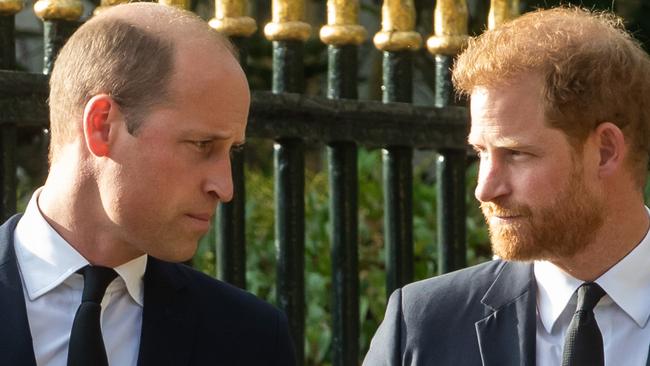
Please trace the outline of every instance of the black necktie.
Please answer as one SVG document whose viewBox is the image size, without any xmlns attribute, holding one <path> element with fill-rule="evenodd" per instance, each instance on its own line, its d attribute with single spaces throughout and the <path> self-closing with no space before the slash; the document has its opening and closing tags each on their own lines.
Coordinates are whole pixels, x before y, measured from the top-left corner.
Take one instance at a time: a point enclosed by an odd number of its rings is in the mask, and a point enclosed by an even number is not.
<svg viewBox="0 0 650 366">
<path fill-rule="evenodd" d="M 100 327 L 101 302 L 107 287 L 117 274 L 113 269 L 99 266 L 86 266 L 79 271 L 84 277 L 84 285 L 81 303 L 76 313 L 73 324 L 70 339 L 67 366 L 108 366 L 108 362 Z"/>
<path fill-rule="evenodd" d="M 562 361 L 562 366 L 604 366 L 604 353 L 602 336 L 597 324 L 593 311 L 594 308 L 601 298 L 605 295 L 605 291 L 596 283 L 584 283 L 578 288 L 577 307 L 566 333 Z"/>
</svg>

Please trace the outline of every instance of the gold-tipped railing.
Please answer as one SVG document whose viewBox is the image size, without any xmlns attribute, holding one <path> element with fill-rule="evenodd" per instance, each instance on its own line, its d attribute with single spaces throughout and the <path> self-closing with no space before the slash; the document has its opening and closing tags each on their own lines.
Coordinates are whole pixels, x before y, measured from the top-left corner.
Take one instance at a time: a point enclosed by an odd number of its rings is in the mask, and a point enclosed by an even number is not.
<svg viewBox="0 0 650 366">
<path fill-rule="evenodd" d="M 253 18 L 246 16 L 247 8 L 247 0 L 215 0 L 215 17 L 209 21 L 210 26 L 219 32 L 230 37 L 247 37 L 251 35 L 257 30 L 257 26 L 256 22 Z"/>
<path fill-rule="evenodd" d="M 93 14 L 96 15 L 105 10 L 113 6 L 125 3 L 132 2 L 129 0 L 101 0 L 100 5 L 94 9 Z"/>
<path fill-rule="evenodd" d="M 323 26 L 320 31 L 320 38 L 323 43 L 330 45 L 359 45 L 366 39 L 367 33 L 363 26 L 358 24 L 358 16 L 359 4 L 357 0 L 327 0 L 327 25 Z"/>
<path fill-rule="evenodd" d="M 305 12 L 304 7 L 304 0 L 273 0 L 272 5 L 272 21 L 265 26 L 264 33 L 267 39 L 271 41 L 306 41 L 309 37 L 311 33 L 311 26 L 307 23 L 303 21 Z"/>
<path fill-rule="evenodd" d="M 434 55 L 455 55 L 464 47 L 468 39 L 468 12 L 466 0 L 438 0 L 434 12 L 434 33 L 427 41 L 427 47 L 430 53 Z"/>
<path fill-rule="evenodd" d="M 79 0 L 39 0 L 34 5 L 34 11 L 37 16 L 44 21 L 51 20 L 66 20 L 70 21 L 79 19 L 83 12 L 83 3 Z"/>
<path fill-rule="evenodd" d="M 488 28 L 493 29 L 497 26 L 515 18 L 519 15 L 519 0 L 492 0 L 491 5 L 488 16 Z"/>
<path fill-rule="evenodd" d="M 191 1 L 189 0 L 158 0 L 159 3 L 165 5 L 169 6 L 173 6 L 181 9 L 190 10 L 191 6 Z"/>
<path fill-rule="evenodd" d="M 24 3 L 22 0 L 0 0 L 0 16 L 4 16 L 13 15 L 19 12 L 23 9 Z"/>
<path fill-rule="evenodd" d="M 375 35 L 373 40 L 376 48 L 382 51 L 418 50 L 422 44 L 422 38 L 420 34 L 415 31 L 415 7 L 412 0 L 385 0 L 382 6 L 382 30 Z"/>
</svg>

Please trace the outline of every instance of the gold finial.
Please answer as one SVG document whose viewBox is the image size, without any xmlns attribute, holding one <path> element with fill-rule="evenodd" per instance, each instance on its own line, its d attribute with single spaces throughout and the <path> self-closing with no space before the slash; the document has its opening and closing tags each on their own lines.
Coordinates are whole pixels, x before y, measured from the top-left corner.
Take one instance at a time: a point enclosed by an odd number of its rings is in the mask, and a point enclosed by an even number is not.
<svg viewBox="0 0 650 366">
<path fill-rule="evenodd" d="M 209 25 L 214 29 L 227 36 L 234 36 L 247 37 L 253 34 L 257 29 L 257 24 L 253 18 L 246 16 L 246 0 L 215 0 L 215 17 L 209 21 Z"/>
<path fill-rule="evenodd" d="M 130 2 L 132 0 L 101 0 L 100 6 L 96 7 L 93 12 L 93 15 L 97 15 L 103 11 L 113 6 L 121 4 Z"/>
<path fill-rule="evenodd" d="M 0 16 L 3 16 L 14 15 L 22 10 L 24 5 L 22 0 L 0 0 Z"/>
<path fill-rule="evenodd" d="M 415 9 L 413 0 L 384 0 L 382 7 L 382 30 L 375 35 L 373 40 L 375 45 L 379 50 L 386 51 L 416 50 L 420 48 L 422 43 L 422 38 L 420 34 L 414 31 L 415 25 Z"/>
<path fill-rule="evenodd" d="M 466 0 L 438 0 L 436 6 L 434 13 L 434 34 L 427 41 L 427 48 L 431 54 L 455 55 L 466 45 L 468 38 L 468 10 Z"/>
<path fill-rule="evenodd" d="M 488 17 L 488 28 L 493 29 L 497 26 L 506 22 L 513 19 L 519 15 L 519 0 L 492 0 L 490 9 Z"/>
<path fill-rule="evenodd" d="M 311 26 L 303 21 L 304 13 L 304 0 L 272 0 L 272 22 L 267 24 L 263 30 L 267 39 L 273 41 L 286 41 L 293 40 L 304 41 L 308 39 L 311 32 Z"/>
<path fill-rule="evenodd" d="M 358 11 L 359 7 L 358 0 L 327 0 L 328 20 L 328 24 L 322 27 L 320 31 L 320 38 L 325 44 L 334 45 L 359 45 L 366 39 L 366 32 L 364 28 L 358 24 Z"/>
<path fill-rule="evenodd" d="M 173 6 L 182 9 L 186 10 L 190 10 L 191 6 L 191 1 L 189 0 L 158 0 L 158 3 L 168 6 Z"/>
<path fill-rule="evenodd" d="M 36 15 L 41 19 L 45 21 L 50 20 L 76 20 L 80 18 L 83 12 L 83 6 L 81 0 L 39 0 L 34 4 L 33 8 Z"/>
</svg>

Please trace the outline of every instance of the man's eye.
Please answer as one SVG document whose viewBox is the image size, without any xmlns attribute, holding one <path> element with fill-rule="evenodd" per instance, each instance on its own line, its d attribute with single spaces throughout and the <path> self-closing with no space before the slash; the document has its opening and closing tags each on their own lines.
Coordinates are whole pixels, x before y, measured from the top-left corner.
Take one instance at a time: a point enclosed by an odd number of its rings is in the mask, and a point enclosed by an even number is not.
<svg viewBox="0 0 650 366">
<path fill-rule="evenodd" d="M 203 141 L 192 141 L 191 143 L 199 150 L 203 151 L 209 149 L 209 148 L 211 145 L 211 141 L 207 140 Z"/>
<path fill-rule="evenodd" d="M 507 150 L 507 155 L 506 155 L 508 158 L 516 160 L 516 161 L 528 159 L 527 158 L 531 155 L 526 152 L 517 150 Z"/>
</svg>

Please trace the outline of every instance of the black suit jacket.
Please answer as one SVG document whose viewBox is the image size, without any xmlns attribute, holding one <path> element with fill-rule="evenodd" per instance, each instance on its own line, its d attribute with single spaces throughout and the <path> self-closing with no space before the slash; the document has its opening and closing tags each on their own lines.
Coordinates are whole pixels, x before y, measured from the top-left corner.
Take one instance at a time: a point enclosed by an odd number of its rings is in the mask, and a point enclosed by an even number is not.
<svg viewBox="0 0 650 366">
<path fill-rule="evenodd" d="M 469 366 L 482 365 L 488 366 L 535 365 L 536 317 L 536 285 L 531 264 L 502 261 L 498 260 L 411 284 L 397 290 L 391 295 L 384 319 L 373 339 L 368 353 L 363 366 L 432 365 Z"/>
<path fill-rule="evenodd" d="M 212 278 L 183 265 L 165 262 L 149 257 L 144 279 L 144 297 L 143 320 L 138 364 L 142 366 L 221 365 L 259 365 L 288 366 L 295 365 L 295 357 L 288 331 L 287 319 L 282 312 L 246 292 Z M 18 270 L 13 243 L 13 233 L 20 216 L 14 216 L 0 227 L 0 365 L 35 366 L 32 339 L 28 325 L 21 279 Z"/>
</svg>

